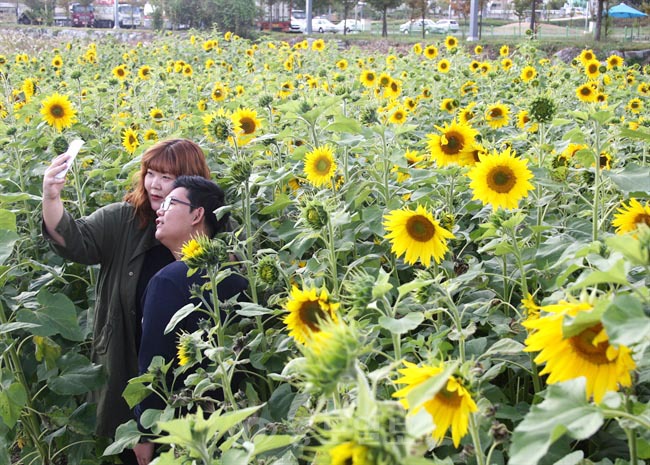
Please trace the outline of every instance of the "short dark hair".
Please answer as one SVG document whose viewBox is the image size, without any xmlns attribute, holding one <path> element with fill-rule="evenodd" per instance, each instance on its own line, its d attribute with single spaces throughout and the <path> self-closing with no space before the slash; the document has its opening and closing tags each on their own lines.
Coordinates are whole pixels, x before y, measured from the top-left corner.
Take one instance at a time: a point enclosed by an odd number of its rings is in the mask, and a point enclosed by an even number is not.
<svg viewBox="0 0 650 465">
<path fill-rule="evenodd" d="M 199 176 L 192 176 L 184 175 L 176 178 L 174 184 L 174 188 L 186 188 L 189 201 L 194 208 L 203 207 L 205 212 L 205 223 L 207 227 L 209 237 L 213 237 L 216 234 L 225 231 L 229 218 L 229 213 L 225 213 L 219 220 L 214 212 L 225 205 L 225 193 L 217 184 L 212 181 Z"/>
</svg>

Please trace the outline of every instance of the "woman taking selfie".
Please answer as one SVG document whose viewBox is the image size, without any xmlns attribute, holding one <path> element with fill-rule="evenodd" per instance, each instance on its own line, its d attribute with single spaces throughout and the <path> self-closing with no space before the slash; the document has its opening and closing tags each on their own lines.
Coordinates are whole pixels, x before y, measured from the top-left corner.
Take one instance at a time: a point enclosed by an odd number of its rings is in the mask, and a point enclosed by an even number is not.
<svg viewBox="0 0 650 465">
<path fill-rule="evenodd" d="M 157 271 L 175 259 L 169 251 L 154 238 L 156 212 L 173 187 L 176 177 L 183 175 L 195 175 L 210 179 L 210 171 L 201 148 L 191 140 L 173 139 L 158 142 L 142 154 L 140 173 L 133 190 L 125 195 L 124 201 L 107 205 L 86 217 L 75 220 L 64 208 L 61 192 L 65 184 L 65 176 L 56 176 L 65 171 L 69 155 L 63 154 L 55 158 L 44 174 L 42 208 L 44 237 L 50 242 L 55 253 L 68 260 L 87 265 L 100 264 L 100 270 L 97 282 L 93 335 L 92 356 L 93 362 L 102 364 L 107 374 L 107 382 L 94 398 L 97 404 L 97 421 L 96 434 L 113 439 L 117 426 L 133 417 L 122 395 L 129 379 L 138 375 L 138 352 L 141 329 L 142 311 L 140 301 L 149 280 Z M 123 463 L 136 463 L 135 458 L 122 456 Z"/>
</svg>

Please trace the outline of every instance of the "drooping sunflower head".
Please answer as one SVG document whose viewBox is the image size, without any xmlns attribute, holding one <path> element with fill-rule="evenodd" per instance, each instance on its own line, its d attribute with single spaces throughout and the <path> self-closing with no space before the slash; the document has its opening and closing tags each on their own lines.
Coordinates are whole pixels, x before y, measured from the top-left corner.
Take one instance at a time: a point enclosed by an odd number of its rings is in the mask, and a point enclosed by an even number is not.
<svg viewBox="0 0 650 465">
<path fill-rule="evenodd" d="M 289 331 L 289 335 L 302 344 L 306 344 L 315 332 L 320 332 L 321 324 L 324 320 L 330 320 L 337 323 L 338 319 L 336 312 L 341 304 L 331 302 L 328 291 L 324 288 L 318 289 L 314 287 L 310 287 L 302 290 L 295 286 L 293 286 L 285 307 L 289 314 L 284 318 L 284 322 Z"/>
<path fill-rule="evenodd" d="M 622 345 L 616 346 L 610 343 L 607 333 L 602 323 L 597 320 L 591 324 L 584 324 L 576 328 L 566 328 L 567 318 L 575 319 L 581 313 L 593 311 L 593 304 L 587 301 L 560 301 L 559 303 L 540 307 L 540 318 L 522 322 L 530 333 L 525 342 L 525 352 L 539 352 L 534 360 L 538 365 L 546 364 L 540 375 L 548 374 L 547 383 L 552 384 L 580 377 L 586 378 L 586 397 L 600 403 L 608 391 L 617 391 L 621 386 L 626 387 L 631 385 L 631 373 L 637 366 L 632 358 L 630 349 Z"/>
<path fill-rule="evenodd" d="M 439 264 L 448 249 L 447 241 L 454 238 L 453 234 L 442 227 L 429 211 L 423 205 L 418 205 L 415 210 L 406 209 L 394 210 L 384 216 L 384 226 L 387 233 L 385 237 L 391 242 L 391 251 L 399 257 L 405 254 L 405 261 L 409 264 L 413 264 L 419 261 L 426 267 L 430 265 L 432 257 Z"/>
<path fill-rule="evenodd" d="M 449 124 L 445 124 L 443 128 L 437 127 L 442 134 L 429 134 L 427 143 L 432 157 L 441 167 L 450 164 L 466 165 L 471 163 L 471 154 L 475 138 L 479 132 L 467 124 L 460 124 L 454 120 Z"/>
<path fill-rule="evenodd" d="M 45 98 L 42 102 L 42 106 L 40 112 L 46 122 L 60 132 L 64 128 L 70 127 L 76 120 L 76 111 L 67 96 L 55 93 L 50 96 Z"/>
<path fill-rule="evenodd" d="M 621 235 L 637 231 L 640 226 L 643 225 L 650 227 L 650 201 L 646 201 L 645 205 L 640 203 L 637 199 L 631 198 L 627 204 L 623 203 L 614 216 L 612 224 L 616 229 L 616 234 Z"/>
<path fill-rule="evenodd" d="M 334 150 L 328 145 L 317 147 L 306 154 L 304 164 L 304 172 L 307 179 L 310 183 L 316 187 L 323 187 L 330 183 L 336 172 L 337 165 L 334 156 Z"/>
<path fill-rule="evenodd" d="M 474 194 L 473 199 L 478 199 L 485 205 L 490 204 L 494 209 L 503 208 L 507 210 L 517 208 L 519 201 L 527 196 L 529 191 L 535 189 L 529 180 L 534 177 L 527 166 L 527 160 L 518 158 L 509 148 L 500 153 L 495 150 L 490 154 L 481 157 L 480 161 L 469 171 L 468 176 L 471 180 L 470 186 Z"/>
</svg>

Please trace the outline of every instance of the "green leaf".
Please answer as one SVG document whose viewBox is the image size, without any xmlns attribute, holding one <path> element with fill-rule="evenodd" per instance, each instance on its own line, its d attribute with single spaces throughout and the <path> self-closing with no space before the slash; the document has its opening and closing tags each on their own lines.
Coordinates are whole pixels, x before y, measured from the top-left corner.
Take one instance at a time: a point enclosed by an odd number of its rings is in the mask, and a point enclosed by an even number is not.
<svg viewBox="0 0 650 465">
<path fill-rule="evenodd" d="M 132 378 L 128 383 L 122 394 L 122 396 L 126 401 L 130 408 L 133 408 L 143 400 L 150 394 L 152 393 L 148 386 L 155 380 L 155 374 L 148 372 L 136 378 Z"/>
<path fill-rule="evenodd" d="M 362 126 L 360 122 L 356 119 L 348 118 L 341 115 L 337 115 L 334 117 L 334 121 L 324 129 L 329 130 L 336 132 L 350 133 L 354 134 L 358 134 L 362 132 Z"/>
<path fill-rule="evenodd" d="M 421 280 L 417 279 L 406 283 L 398 287 L 398 293 L 400 299 L 411 292 L 420 289 L 420 288 L 428 286 L 434 282 L 434 280 Z"/>
<path fill-rule="evenodd" d="M 377 280 L 374 285 L 372 291 L 372 295 L 373 299 L 379 299 L 391 290 L 393 286 L 389 281 L 390 275 L 385 272 L 381 267 L 379 273 Z"/>
<path fill-rule="evenodd" d="M 633 130 L 625 127 L 621 127 L 620 132 L 621 137 L 625 137 L 643 140 L 650 141 L 650 133 L 644 131 L 638 130 Z"/>
<path fill-rule="evenodd" d="M 444 370 L 439 375 L 433 376 L 410 391 L 406 397 L 410 411 L 420 406 L 425 402 L 433 398 L 440 390 L 446 386 L 449 379 L 456 369 L 459 363 L 457 360 L 453 362 L 445 365 Z"/>
<path fill-rule="evenodd" d="M 10 204 L 22 201 L 32 200 L 37 201 L 41 201 L 41 197 L 31 194 L 24 192 L 20 192 L 16 193 L 8 193 L 0 194 L 0 204 L 4 204 L 8 203 Z M 0 222 L 1 225 L 1 219 Z"/>
<path fill-rule="evenodd" d="M 6 260 L 12 254 L 14 244 L 20 238 L 16 232 L 3 229 L 0 229 L 0 264 L 3 264 Z"/>
<path fill-rule="evenodd" d="M 569 290 L 574 290 L 601 284 L 607 283 L 625 285 L 630 285 L 629 281 L 628 281 L 625 267 L 626 261 L 621 258 L 620 260 L 616 261 L 612 267 L 607 270 L 602 271 L 598 270 L 592 272 L 572 286 Z"/>
<path fill-rule="evenodd" d="M 32 323 L 16 322 L 12 322 L 10 323 L 0 324 L 0 334 L 5 334 L 14 331 L 24 329 L 30 329 L 38 327 L 40 325 Z"/>
<path fill-rule="evenodd" d="M 0 415 L 5 425 L 9 428 L 13 428 L 20 417 L 22 410 L 27 403 L 27 393 L 24 386 L 22 384 L 15 382 L 10 385 L 7 389 L 0 391 Z"/>
<path fill-rule="evenodd" d="M 52 294 L 44 288 L 38 292 L 37 301 L 42 306 L 34 311 L 27 309 L 22 309 L 17 312 L 17 320 L 21 322 L 32 323 L 38 325 L 30 330 L 31 333 L 40 336 L 51 336 L 59 334 L 70 341 L 82 341 L 84 337 L 83 333 L 77 321 L 77 315 L 74 305 L 70 299 L 63 294 Z"/>
<path fill-rule="evenodd" d="M 424 321 L 424 314 L 421 312 L 413 312 L 400 319 L 397 319 L 385 316 L 380 317 L 378 322 L 381 327 L 388 330 L 393 334 L 403 334 L 416 328 Z"/>
<path fill-rule="evenodd" d="M 230 448 L 223 453 L 220 464 L 223 465 L 239 465 L 248 464 L 251 458 L 252 454 L 251 452 L 240 448 Z M 179 462 L 175 462 L 176 465 Z"/>
<path fill-rule="evenodd" d="M 276 194 L 274 202 L 260 210 L 261 215 L 269 215 L 276 214 L 294 203 L 294 202 L 288 195 L 284 194 Z"/>
<path fill-rule="evenodd" d="M 522 354 L 525 346 L 521 343 L 513 339 L 504 338 L 499 340 L 494 344 L 485 352 L 478 358 L 490 355 L 499 354 L 515 355 Z"/>
<path fill-rule="evenodd" d="M 16 219 L 16 214 L 10 210 L 0 209 L 0 230 L 5 230 L 15 232 L 17 232 Z"/>
<path fill-rule="evenodd" d="M 589 114 L 589 119 L 596 121 L 602 125 L 604 125 L 614 117 L 613 113 L 609 111 L 597 111 Z"/>
<path fill-rule="evenodd" d="M 101 365 L 93 364 L 85 357 L 79 354 L 70 353 L 64 355 L 59 361 L 59 365 L 62 371 L 59 375 L 48 380 L 48 385 L 52 391 L 62 395 L 77 395 L 89 392 L 100 387 L 105 381 Z"/>
<path fill-rule="evenodd" d="M 567 315 L 563 318 L 562 325 L 562 334 L 564 338 L 569 338 L 577 335 L 581 333 L 585 330 L 594 326 L 601 322 L 601 318 L 606 308 L 607 302 L 599 300 L 591 311 L 584 311 L 578 312 L 576 316 L 572 317 Z"/>
<path fill-rule="evenodd" d="M 642 265 L 642 266 L 650 264 L 650 250 L 642 245 L 641 241 L 637 240 L 631 240 L 629 236 L 615 235 L 617 236 L 612 236 L 606 239 L 606 243 L 609 248 L 620 253 L 634 265 Z"/>
<path fill-rule="evenodd" d="M 610 343 L 618 344 L 628 346 L 647 340 L 650 336 L 650 319 L 645 314 L 642 303 L 634 296 L 625 294 L 615 296 L 606 308 L 602 318 Z"/>
<path fill-rule="evenodd" d="M 301 436 L 283 435 L 273 435 L 269 436 L 262 434 L 258 434 L 252 439 L 255 446 L 254 453 L 256 455 L 272 450 L 288 446 L 296 441 Z"/>
<path fill-rule="evenodd" d="M 576 440 L 586 439 L 593 435 L 603 424 L 604 418 L 602 413 L 598 406 L 588 403 L 585 396 L 586 384 L 583 377 L 549 386 L 544 401 L 537 405 L 533 405 L 523 421 L 518 425 L 513 433 L 509 465 L 536 465 L 545 455 L 552 443 L 565 434 Z"/>
<path fill-rule="evenodd" d="M 138 443 L 140 436 L 140 432 L 138 429 L 137 423 L 133 420 L 129 420 L 128 422 L 119 426 L 116 431 L 115 436 L 115 441 L 105 449 L 102 455 L 105 456 L 115 455 L 120 453 L 126 449 L 131 449 Z"/>
<path fill-rule="evenodd" d="M 174 314 L 165 328 L 164 333 L 166 335 L 173 331 L 177 324 L 199 307 L 191 303 L 184 306 L 180 309 Z"/>
<path fill-rule="evenodd" d="M 631 163 L 625 166 L 621 171 L 603 171 L 603 175 L 611 180 L 619 189 L 625 193 L 641 193 L 650 194 L 650 168 L 647 166 L 642 166 Z"/>
<path fill-rule="evenodd" d="M 236 313 L 240 315 L 250 317 L 255 316 L 268 315 L 273 313 L 273 310 L 251 302 L 241 302 L 239 304 L 240 308 L 236 309 Z"/>
<path fill-rule="evenodd" d="M 55 368 L 57 361 L 61 355 L 61 346 L 59 345 L 50 338 L 38 336 L 34 336 L 33 340 L 35 347 L 35 357 L 38 362 L 45 361 L 45 364 L 48 370 Z"/>
</svg>

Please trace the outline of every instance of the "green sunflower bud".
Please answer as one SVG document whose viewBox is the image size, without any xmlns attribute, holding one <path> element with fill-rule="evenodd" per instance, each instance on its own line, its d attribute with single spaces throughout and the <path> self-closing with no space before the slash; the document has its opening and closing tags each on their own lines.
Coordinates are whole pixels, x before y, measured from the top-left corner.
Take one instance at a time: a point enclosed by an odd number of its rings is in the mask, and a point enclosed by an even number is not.
<svg viewBox="0 0 650 465">
<path fill-rule="evenodd" d="M 531 102 L 530 107 L 529 113 L 534 121 L 542 123 L 546 123 L 550 122 L 553 118 L 557 110 L 557 105 L 554 100 L 549 97 L 542 96 L 538 97 Z"/>
<path fill-rule="evenodd" d="M 261 282 L 267 286 L 272 287 L 277 284 L 280 277 L 280 274 L 278 264 L 277 257 L 268 255 L 263 258 L 259 262 L 257 266 L 257 276 L 260 282 Z"/>
<path fill-rule="evenodd" d="M 273 97 L 269 95 L 262 95 L 259 100 L 259 105 L 262 107 L 266 107 L 270 106 L 273 101 Z"/>
<path fill-rule="evenodd" d="M 373 300 L 372 291 L 376 281 L 375 278 L 364 271 L 360 271 L 358 272 L 352 272 L 350 279 L 343 282 L 343 287 L 344 291 L 342 294 L 347 297 L 345 299 L 346 306 L 350 309 L 351 312 L 355 311 L 361 314 L 364 314 L 368 305 Z"/>
<path fill-rule="evenodd" d="M 301 209 L 301 215 L 304 220 L 312 229 L 316 230 L 320 230 L 327 225 L 328 219 L 328 214 L 324 207 L 320 202 L 316 201 L 311 201 Z"/>
<path fill-rule="evenodd" d="M 68 143 L 65 138 L 66 137 L 61 136 L 57 136 L 52 143 L 52 150 L 57 154 L 61 154 L 67 151 L 68 147 Z"/>
<path fill-rule="evenodd" d="M 246 159 L 241 159 L 236 161 L 231 165 L 230 170 L 230 174 L 233 180 L 239 183 L 244 182 L 248 180 L 251 174 L 252 170 L 252 165 L 250 161 Z"/>
</svg>

